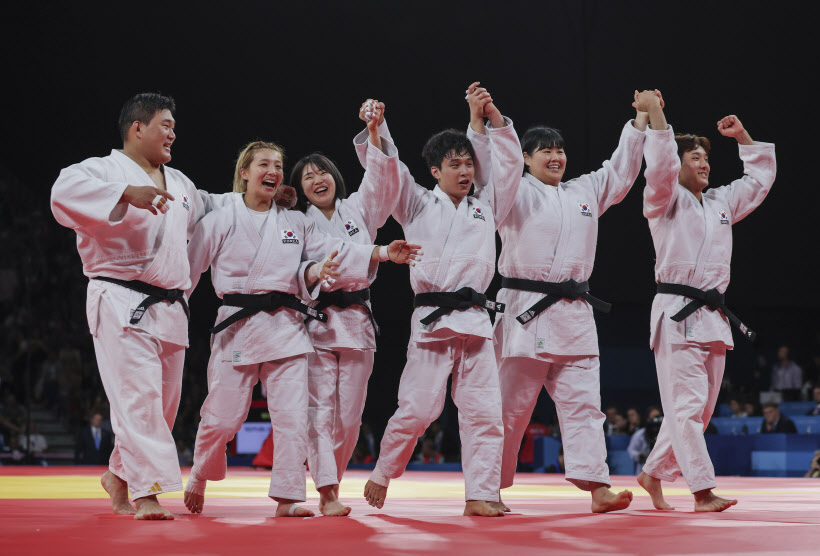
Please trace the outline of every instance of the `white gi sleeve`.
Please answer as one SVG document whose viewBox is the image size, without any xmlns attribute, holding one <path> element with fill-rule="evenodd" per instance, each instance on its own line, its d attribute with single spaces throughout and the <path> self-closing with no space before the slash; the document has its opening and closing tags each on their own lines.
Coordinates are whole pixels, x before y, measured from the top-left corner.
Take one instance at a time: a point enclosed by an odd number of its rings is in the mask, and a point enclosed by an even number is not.
<svg viewBox="0 0 820 556">
<path fill-rule="evenodd" d="M 51 209 L 57 221 L 65 227 L 76 229 L 93 226 L 119 224 L 124 218 L 129 206 L 127 203 L 119 203 L 128 184 L 125 182 L 109 181 L 103 159 L 91 158 L 62 170 L 52 189 L 51 196 Z"/>
<path fill-rule="evenodd" d="M 590 174 L 598 203 L 599 216 L 605 212 L 609 207 L 622 201 L 631 188 L 640 172 L 642 162 L 645 133 L 635 128 L 630 120 L 622 129 L 618 145 L 609 160 L 605 161 L 600 169 Z"/>
<path fill-rule="evenodd" d="M 220 250 L 229 230 L 220 230 L 223 226 L 218 225 L 224 220 L 224 215 L 212 213 L 196 224 L 188 245 L 188 254 L 191 284 L 189 289 L 184 293 L 189 298 L 200 280 L 201 274 L 207 270 Z"/>
<path fill-rule="evenodd" d="M 212 211 L 219 209 L 230 204 L 231 200 L 232 192 L 215 194 L 199 189 L 198 188 L 196 198 L 196 210 L 192 212 L 196 222 Z"/>
<path fill-rule="evenodd" d="M 474 160 L 474 177 L 473 181 L 477 191 L 487 185 L 492 178 L 491 174 L 492 168 L 492 152 L 490 140 L 487 135 L 476 132 L 468 125 L 467 132 L 467 136 L 473 147 L 475 155 Z"/>
<path fill-rule="evenodd" d="M 366 128 L 356 135 L 353 140 L 358 158 L 362 167 L 366 169 L 367 165 L 368 146 L 369 132 L 367 128 Z M 387 125 L 387 121 L 386 118 L 378 127 L 379 134 L 382 139 L 387 139 L 392 145 L 394 142 Z"/>
<path fill-rule="evenodd" d="M 488 123 L 486 127 L 491 149 L 490 174 L 492 179 L 482 188 L 477 188 L 474 196 L 489 203 L 493 210 L 496 229 L 500 226 L 514 204 L 523 171 L 524 161 L 520 143 L 511 120 L 505 117 L 506 126 L 496 129 Z"/>
<path fill-rule="evenodd" d="M 364 138 L 366 151 L 369 151 L 366 157 L 366 170 L 362 181 L 357 192 L 350 196 L 350 200 L 356 203 L 365 221 L 365 225 L 371 236 L 370 240 L 374 242 L 377 230 L 384 225 L 387 219 L 393 211 L 398 200 L 401 184 L 398 161 L 398 151 L 391 141 L 382 137 L 382 143 L 388 155 L 370 143 L 369 138 L 365 133 Z M 363 134 L 359 134 L 353 142 L 361 138 Z M 361 147 L 356 143 L 357 151 Z"/>
<path fill-rule="evenodd" d="M 646 168 L 644 174 L 647 183 L 644 191 L 643 212 L 645 217 L 651 221 L 664 217 L 675 202 L 678 192 L 678 178 L 681 165 L 677 153 L 677 145 L 674 138 L 672 126 L 665 130 L 657 130 L 647 129 L 644 147 L 644 156 L 646 160 Z"/>
<path fill-rule="evenodd" d="M 732 224 L 737 223 L 749 214 L 764 200 L 771 188 L 776 176 L 775 144 L 755 142 L 754 145 L 739 145 L 739 154 L 744 166 L 744 177 L 733 181 L 730 185 L 720 187 L 715 189 L 715 194 L 725 199 L 728 204 L 732 217 Z"/>
</svg>

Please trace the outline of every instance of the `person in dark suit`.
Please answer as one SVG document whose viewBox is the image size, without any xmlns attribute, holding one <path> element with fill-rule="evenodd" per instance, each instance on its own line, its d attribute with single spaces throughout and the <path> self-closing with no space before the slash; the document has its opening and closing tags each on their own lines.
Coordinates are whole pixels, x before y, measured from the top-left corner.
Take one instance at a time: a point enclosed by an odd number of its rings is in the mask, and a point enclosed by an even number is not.
<svg viewBox="0 0 820 556">
<path fill-rule="evenodd" d="M 763 407 L 764 420 L 760 432 L 763 433 L 797 433 L 796 427 L 793 421 L 786 416 L 781 414 L 778 404 L 773 402 L 767 402 Z"/>
<path fill-rule="evenodd" d="M 111 432 L 102 428 L 103 416 L 99 413 L 94 413 L 89 421 L 89 425 L 82 428 L 78 435 L 75 448 L 75 464 L 82 465 L 108 465 L 109 459 L 114 446 L 114 437 Z"/>
</svg>

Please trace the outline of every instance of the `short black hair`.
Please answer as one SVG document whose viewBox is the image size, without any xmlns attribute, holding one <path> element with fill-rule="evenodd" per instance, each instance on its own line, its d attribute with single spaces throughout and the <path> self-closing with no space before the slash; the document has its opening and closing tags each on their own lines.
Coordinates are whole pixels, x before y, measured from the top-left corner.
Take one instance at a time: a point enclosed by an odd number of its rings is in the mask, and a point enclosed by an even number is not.
<svg viewBox="0 0 820 556">
<path fill-rule="evenodd" d="M 335 183 L 335 190 L 334 199 L 343 199 L 347 198 L 347 193 L 343 177 L 335 164 L 327 157 L 319 152 L 315 152 L 298 160 L 290 173 L 290 185 L 295 188 L 297 195 L 296 209 L 302 212 L 306 212 L 309 203 L 302 187 L 302 174 L 306 165 L 312 165 L 318 169 L 328 172 L 332 177 Z"/>
<path fill-rule="evenodd" d="M 422 155 L 428 167 L 435 167 L 441 169 L 443 161 L 451 152 L 456 156 L 463 156 L 468 155 L 475 159 L 475 153 L 471 143 L 464 132 L 454 129 L 448 129 L 435 134 L 429 138 L 422 150 Z"/>
<path fill-rule="evenodd" d="M 127 139 L 128 131 L 134 121 L 149 123 L 156 113 L 168 109 L 174 116 L 176 108 L 174 98 L 157 93 L 140 93 L 130 98 L 123 106 L 118 121 L 118 125 L 123 143 Z"/>
<path fill-rule="evenodd" d="M 529 154 L 531 156 L 537 151 L 546 148 L 553 149 L 551 148 L 564 149 L 564 139 L 560 130 L 542 125 L 537 125 L 529 128 L 524 134 L 521 141 L 522 148 L 522 152 Z M 525 164 L 524 173 L 528 172 L 528 168 Z"/>
</svg>

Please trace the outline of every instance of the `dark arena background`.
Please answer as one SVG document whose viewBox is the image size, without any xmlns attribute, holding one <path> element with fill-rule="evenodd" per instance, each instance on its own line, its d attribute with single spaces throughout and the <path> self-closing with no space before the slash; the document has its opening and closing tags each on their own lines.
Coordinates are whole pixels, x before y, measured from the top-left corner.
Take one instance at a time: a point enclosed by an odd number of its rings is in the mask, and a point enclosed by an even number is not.
<svg viewBox="0 0 820 556">
<path fill-rule="evenodd" d="M 3 145 L 0 155 L 0 526 L 2 554 L 251 554 L 260 550 L 385 554 L 475 553 L 648 554 L 815 554 L 820 534 L 820 481 L 804 477 L 818 461 L 820 422 L 805 417 L 814 407 L 820 357 L 817 208 L 820 196 L 813 172 L 816 125 L 817 32 L 802 2 L 541 1 L 537 2 L 385 2 L 93 3 L 31 2 L 4 6 L 1 21 Z M 383 265 L 371 291 L 375 316 L 382 329 L 363 419 L 363 441 L 341 486 L 341 499 L 354 508 L 348 519 L 273 519 L 275 504 L 266 497 L 268 472 L 250 465 L 266 432 L 264 403 L 255 403 L 241 436 L 229 448 L 228 480 L 210 485 L 204 514 L 189 515 L 178 492 L 160 498 L 177 520 L 146 524 L 115 516 L 97 479 L 105 467 L 74 466 L 76 436 L 94 412 L 109 416 L 85 316 L 85 287 L 74 231 L 58 226 L 49 209 L 50 188 L 63 167 L 122 146 L 115 123 L 123 102 L 137 92 L 158 91 L 175 97 L 177 126 L 171 166 L 183 171 L 201 190 L 229 191 L 237 149 L 252 139 L 274 140 L 286 148 L 286 180 L 293 162 L 318 149 L 337 163 L 351 192 L 363 177 L 350 140 L 362 128 L 357 109 L 368 96 L 381 100 L 401 157 L 421 185 L 435 185 L 419 154 L 429 135 L 449 126 L 465 130 L 470 116 L 463 92 L 472 81 L 481 81 L 521 135 L 531 124 L 543 123 L 563 130 L 568 160 L 566 179 L 598 169 L 615 148 L 621 128 L 633 116 L 632 91 L 660 88 L 672 128 L 712 139 L 710 184 L 725 185 L 743 173 L 735 141 L 719 135 L 715 123 L 726 114 L 737 114 L 755 140 L 776 143 L 778 173 L 771 193 L 755 212 L 735 228 L 728 305 L 760 335 L 754 346 L 736 334 L 708 445 L 719 476 L 717 492 L 740 501 L 724 514 L 695 514 L 683 479 L 666 490 L 676 512 L 658 512 L 634 479 L 634 464 L 627 454 L 628 424 L 607 438 L 613 489 L 631 488 L 636 497 L 628 510 L 599 516 L 589 513 L 589 497 L 552 472 L 561 441 L 552 403 L 544 391 L 534 414 L 547 432 L 532 439 L 534 455 L 504 499 L 514 512 L 497 521 L 461 517 L 463 498 L 456 409 L 449 400 L 441 417 L 443 465 L 412 464 L 405 476 L 393 482 L 385 508 L 375 511 L 361 496 L 372 452 L 392 414 L 407 348 L 412 301 L 407 266 Z M 601 398 L 614 426 L 632 407 L 640 414 L 660 402 L 648 326 L 654 288 L 652 240 L 642 210 L 643 173 L 627 197 L 601 218 L 596 260 L 590 283 L 595 295 L 615 305 L 610 315 L 596 315 L 601 353 Z M 207 392 L 208 331 L 219 303 L 205 277 L 191 299 L 192 314 L 181 405 L 174 431 L 184 478 L 188 475 L 201 404 Z M 783 345 L 803 371 L 803 388 L 783 394 L 771 394 L 771 373 Z M 759 436 L 761 402 L 779 398 L 799 433 Z M 403 237 L 393 218 L 379 231 L 378 244 Z M 732 422 L 730 400 L 751 404 L 749 418 Z M 314 510 L 318 499 L 308 474 L 308 506 Z M 42 434 L 48 445 L 37 451 L 29 435 Z M 501 285 L 497 274 L 489 294 Z"/>
</svg>

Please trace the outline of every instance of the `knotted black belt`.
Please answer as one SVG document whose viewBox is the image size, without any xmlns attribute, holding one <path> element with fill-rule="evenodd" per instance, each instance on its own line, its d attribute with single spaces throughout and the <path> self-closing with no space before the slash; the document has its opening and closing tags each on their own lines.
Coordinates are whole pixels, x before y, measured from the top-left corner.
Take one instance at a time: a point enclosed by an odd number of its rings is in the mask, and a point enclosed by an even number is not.
<svg viewBox="0 0 820 556">
<path fill-rule="evenodd" d="M 674 322 L 680 322 L 700 308 L 705 306 L 712 310 L 720 309 L 730 322 L 735 327 L 753 343 L 756 338 L 756 333 L 743 324 L 726 306 L 723 294 L 716 289 L 704 290 L 689 286 L 671 283 L 657 283 L 657 294 L 675 294 L 693 299 L 671 318 Z"/>
<path fill-rule="evenodd" d="M 223 296 L 223 306 L 242 307 L 239 311 L 235 312 L 209 331 L 214 334 L 218 333 L 237 321 L 250 317 L 259 312 L 264 311 L 271 312 L 281 308 L 290 308 L 322 322 L 327 322 L 327 316 L 316 309 L 302 303 L 294 294 L 273 291 L 263 294 L 227 294 Z"/>
<path fill-rule="evenodd" d="M 515 318 L 523 325 L 527 323 L 549 307 L 561 299 L 575 300 L 581 298 L 588 302 L 594 309 L 607 314 L 611 309 L 611 305 L 589 294 L 589 286 L 588 281 L 578 282 L 572 279 L 564 282 L 546 282 L 517 278 L 502 277 L 502 288 L 506 288 L 547 294 L 546 296 L 537 302 Z"/>
<path fill-rule="evenodd" d="M 376 334 L 379 334 L 379 329 L 371 310 L 367 303 L 370 298 L 370 290 L 366 287 L 365 289 L 349 292 L 341 290 L 337 290 L 329 292 L 320 292 L 318 299 L 319 302 L 315 309 L 320 312 L 330 306 L 333 306 L 345 309 L 353 305 L 360 305 L 365 309 L 375 330 Z"/>
<path fill-rule="evenodd" d="M 172 304 L 178 301 L 180 302 L 188 319 L 190 319 L 190 313 L 188 305 L 185 299 L 183 290 L 177 289 L 166 289 L 136 280 L 123 280 L 101 276 L 93 277 L 93 279 L 116 284 L 148 296 L 139 304 L 132 314 L 130 320 L 130 324 L 135 324 L 139 323 L 144 314 L 150 306 L 163 301 L 167 301 Z"/>
<path fill-rule="evenodd" d="M 473 306 L 477 306 L 500 314 L 504 312 L 505 304 L 489 300 L 486 295 L 480 293 L 469 287 L 465 287 L 453 292 L 432 292 L 416 294 L 414 300 L 414 307 L 427 306 L 434 306 L 439 308 L 420 321 L 424 325 L 429 325 L 441 317 L 455 310 L 465 310 Z"/>
</svg>

